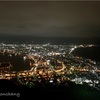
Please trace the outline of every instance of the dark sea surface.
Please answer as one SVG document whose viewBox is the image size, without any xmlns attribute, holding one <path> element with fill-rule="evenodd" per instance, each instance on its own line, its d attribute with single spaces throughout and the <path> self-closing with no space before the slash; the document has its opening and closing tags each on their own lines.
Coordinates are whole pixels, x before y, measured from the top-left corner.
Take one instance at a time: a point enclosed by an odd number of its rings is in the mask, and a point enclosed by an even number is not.
<svg viewBox="0 0 100 100">
<path fill-rule="evenodd" d="M 29 62 L 30 61 L 26 59 L 24 62 L 23 57 L 23 56 L 16 55 L 18 56 L 12 55 L 12 57 L 8 55 L 10 54 L 1 54 L 0 52 L 0 62 L 10 62 L 13 67 L 12 66 L 11 70 L 16 71 L 21 71 L 30 69 Z"/>
<path fill-rule="evenodd" d="M 8 34 L 10 35 L 6 34 L 0 34 L 0 42 L 3 43 L 1 42 L 6 43 L 27 43 L 42 44 L 50 43 L 53 44 L 65 44 L 63 43 L 68 44 L 99 44 L 100 42 L 100 38 L 98 37 L 87 38 L 73 37 L 48 37 L 36 36 L 32 36 L 26 35 L 28 36 L 22 35 L 17 35 L 13 34 L 15 35 L 12 35 Z"/>
<path fill-rule="evenodd" d="M 72 53 L 74 56 L 78 56 L 89 59 L 99 62 L 100 62 L 100 46 L 95 46 L 97 47 L 93 47 L 79 48 L 75 49 Z"/>
</svg>

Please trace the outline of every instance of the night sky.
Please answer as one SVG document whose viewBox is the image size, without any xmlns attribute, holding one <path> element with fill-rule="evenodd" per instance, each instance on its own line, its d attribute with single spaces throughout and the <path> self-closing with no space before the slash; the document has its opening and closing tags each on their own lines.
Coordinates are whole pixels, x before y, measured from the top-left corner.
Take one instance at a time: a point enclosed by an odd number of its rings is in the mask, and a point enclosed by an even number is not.
<svg viewBox="0 0 100 100">
<path fill-rule="evenodd" d="M 10 2 L 4 1 L 6 2 L 0 2 L 0 34 L 7 35 L 16 35 L 27 36 L 51 37 L 67 37 L 65 38 L 72 37 L 86 37 L 84 38 L 93 37 L 100 37 L 100 2 L 92 2 L 94 1 L 84 2 L 73 1 L 69 2 L 68 1 L 58 2 L 48 2 L 42 1 L 34 2 L 36 1 L 30 2 L 16 2 L 8 1 Z"/>
</svg>

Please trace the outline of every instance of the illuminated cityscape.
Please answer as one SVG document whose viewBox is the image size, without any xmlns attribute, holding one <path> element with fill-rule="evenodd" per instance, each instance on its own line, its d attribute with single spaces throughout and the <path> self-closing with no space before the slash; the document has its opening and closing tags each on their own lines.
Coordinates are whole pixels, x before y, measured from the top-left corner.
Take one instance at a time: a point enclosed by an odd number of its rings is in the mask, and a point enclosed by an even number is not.
<svg viewBox="0 0 100 100">
<path fill-rule="evenodd" d="M 0 46 L 0 55 L 5 55 L 11 57 L 9 58 L 13 58 L 13 56 L 18 57 L 16 56 L 21 56 L 24 62 L 27 60 L 29 61 L 29 66 L 28 64 L 29 69 L 27 70 L 21 70 L 19 71 L 13 70 L 13 66 L 12 62 L 0 62 L 0 79 L 5 79 L 10 80 L 17 79 L 13 81 L 19 85 L 23 85 L 31 87 L 34 87 L 39 84 L 45 87 L 45 84 L 51 84 L 57 87 L 58 86 L 63 84 L 66 85 L 66 82 L 69 81 L 73 82 L 77 84 L 83 84 L 85 83 L 92 87 L 93 87 L 99 90 L 100 88 L 100 68 L 98 67 L 100 64 L 99 62 L 94 61 L 90 59 L 85 59 L 81 57 L 75 56 L 74 57 L 72 53 L 75 49 L 80 48 L 89 48 L 99 46 L 97 45 L 92 45 L 94 44 L 88 45 L 64 45 L 53 45 L 49 43 L 47 44 L 7 44 L 1 43 Z M 23 65 L 22 67 L 24 67 Z"/>
</svg>

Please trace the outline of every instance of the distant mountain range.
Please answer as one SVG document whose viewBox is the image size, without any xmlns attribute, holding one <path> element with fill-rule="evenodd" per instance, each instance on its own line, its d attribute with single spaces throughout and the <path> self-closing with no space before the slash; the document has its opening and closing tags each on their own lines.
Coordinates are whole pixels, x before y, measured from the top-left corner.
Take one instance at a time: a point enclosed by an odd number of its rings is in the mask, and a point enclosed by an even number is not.
<svg viewBox="0 0 100 100">
<path fill-rule="evenodd" d="M 21 35 L 11 35 L 5 34 L 7 35 L 3 34 L 0 34 L 0 42 L 9 43 L 40 43 L 38 44 L 44 43 L 59 44 L 93 44 L 91 43 L 95 44 L 99 44 L 100 42 L 100 38 L 80 38 L 76 37 L 78 38 L 70 37 L 43 37 L 37 36 L 39 37 L 35 36 Z"/>
</svg>

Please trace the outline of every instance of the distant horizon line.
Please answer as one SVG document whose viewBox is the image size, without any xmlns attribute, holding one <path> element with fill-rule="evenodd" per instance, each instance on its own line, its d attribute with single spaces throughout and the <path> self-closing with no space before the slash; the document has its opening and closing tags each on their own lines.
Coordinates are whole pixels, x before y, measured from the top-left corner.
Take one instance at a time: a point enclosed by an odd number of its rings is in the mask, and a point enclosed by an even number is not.
<svg viewBox="0 0 100 100">
<path fill-rule="evenodd" d="M 92 36 L 88 37 L 90 36 L 86 37 L 85 36 L 83 37 L 78 36 L 80 37 L 74 36 L 70 37 L 72 36 L 45 36 L 39 35 L 41 36 L 37 35 L 39 36 L 34 35 L 30 35 L 18 34 L 2 34 L 4 33 L 0 34 L 0 37 L 24 37 L 31 38 L 29 37 L 34 38 L 81 38 L 86 39 L 95 38 L 99 38 L 100 40 L 100 37 L 96 36 L 92 37 L 94 36 L 90 37 Z"/>
</svg>

